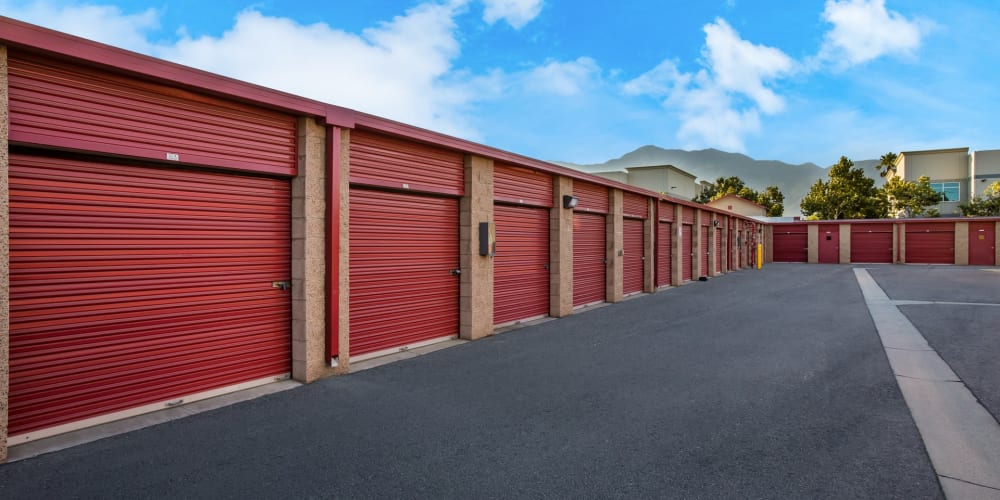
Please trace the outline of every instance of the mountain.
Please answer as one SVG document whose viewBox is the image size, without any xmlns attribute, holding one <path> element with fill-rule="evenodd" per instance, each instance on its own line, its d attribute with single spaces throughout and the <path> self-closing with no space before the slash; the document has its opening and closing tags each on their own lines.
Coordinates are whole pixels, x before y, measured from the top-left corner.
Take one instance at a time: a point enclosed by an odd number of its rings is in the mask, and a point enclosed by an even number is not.
<svg viewBox="0 0 1000 500">
<path fill-rule="evenodd" d="M 619 157 L 600 164 L 583 165 L 558 161 L 553 163 L 589 173 L 619 170 L 630 167 L 664 165 L 673 165 L 698 177 L 698 181 L 712 182 L 719 177 L 737 176 L 753 189 L 760 190 L 769 185 L 776 185 L 785 196 L 785 216 L 799 216 L 801 199 L 808 193 L 810 187 L 818 179 L 828 179 L 827 172 L 828 167 L 821 167 L 813 163 L 795 165 L 775 160 L 756 160 L 745 155 L 712 149 L 693 151 L 663 148 L 647 145 Z M 855 161 L 855 167 L 859 167 L 880 186 L 885 183 L 874 166 L 878 164 L 878 160 Z"/>
</svg>

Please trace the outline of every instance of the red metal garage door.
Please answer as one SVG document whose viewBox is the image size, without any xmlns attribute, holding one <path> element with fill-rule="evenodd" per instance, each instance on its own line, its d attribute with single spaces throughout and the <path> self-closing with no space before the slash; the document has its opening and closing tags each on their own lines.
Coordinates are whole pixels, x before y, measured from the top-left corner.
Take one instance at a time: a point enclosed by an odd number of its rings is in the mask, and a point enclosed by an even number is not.
<svg viewBox="0 0 1000 500">
<path fill-rule="evenodd" d="M 459 329 L 459 277 L 454 273 L 459 267 L 459 201 L 455 198 L 389 192 L 352 188 L 350 195 L 350 354 L 354 356 L 455 335 Z"/>
<path fill-rule="evenodd" d="M 532 317 L 547 315 L 549 311 L 549 209 L 496 204 L 494 210 L 497 240 L 497 247 L 494 263 L 494 324 L 500 324 Z"/>
<path fill-rule="evenodd" d="M 290 366 L 290 292 L 271 284 L 290 281 L 289 183 L 285 180 L 64 159 L 12 154 L 10 161 L 10 434 L 13 442 L 45 428 L 288 373 Z"/>
<path fill-rule="evenodd" d="M 893 263 L 893 224 L 851 224 L 851 231 L 850 250 L 852 263 Z"/>
<path fill-rule="evenodd" d="M 700 276 L 709 276 L 709 259 L 711 251 L 709 244 L 709 236 L 710 226 L 702 226 L 702 229 L 700 237 Z"/>
<path fill-rule="evenodd" d="M 722 273 L 722 229 L 718 227 L 715 231 L 715 251 L 716 255 L 715 266 L 715 273 Z"/>
<path fill-rule="evenodd" d="M 576 212 L 574 216 L 573 249 L 573 302 L 575 306 L 604 301 L 606 281 L 605 248 L 606 233 L 605 218 L 604 214 L 593 214 Z"/>
<path fill-rule="evenodd" d="M 636 219 L 623 219 L 623 244 L 624 248 L 623 271 L 623 294 L 642 292 L 643 287 L 644 247 L 644 221 Z"/>
<path fill-rule="evenodd" d="M 776 225 L 773 229 L 773 239 L 774 243 L 773 256 L 773 262 L 794 262 L 803 263 L 808 261 L 808 237 L 806 225 Z"/>
<path fill-rule="evenodd" d="M 656 262 L 657 268 L 657 286 L 666 286 L 671 284 L 672 278 L 672 262 L 671 249 L 673 225 L 669 222 L 661 222 L 658 224 L 657 247 L 657 258 Z"/>
<path fill-rule="evenodd" d="M 954 264 L 954 222 L 907 222 L 905 230 L 905 254 L 907 263 Z"/>
<path fill-rule="evenodd" d="M 682 236 L 681 240 L 682 244 L 682 281 L 688 281 L 692 280 L 693 276 L 693 226 L 688 224 L 682 224 Z"/>
<path fill-rule="evenodd" d="M 996 231 L 994 222 L 969 222 L 969 265 L 982 265 L 991 266 L 996 265 L 995 237 Z"/>
<path fill-rule="evenodd" d="M 839 224 L 820 224 L 818 227 L 818 263 L 826 263 L 835 264 L 839 263 L 839 251 L 840 247 L 839 236 Z"/>
</svg>

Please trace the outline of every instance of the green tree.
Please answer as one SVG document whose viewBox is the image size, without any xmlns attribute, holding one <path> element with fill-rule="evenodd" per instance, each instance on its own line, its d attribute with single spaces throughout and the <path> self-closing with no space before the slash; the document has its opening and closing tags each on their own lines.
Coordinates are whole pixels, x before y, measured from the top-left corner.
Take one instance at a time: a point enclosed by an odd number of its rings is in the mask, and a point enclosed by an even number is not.
<svg viewBox="0 0 1000 500">
<path fill-rule="evenodd" d="M 898 158 L 898 155 L 892 152 L 888 152 L 888 153 L 880 157 L 880 162 L 874 167 L 880 171 L 880 176 L 884 178 L 890 175 L 890 173 L 894 175 L 896 173 L 897 169 L 895 164 Z"/>
<path fill-rule="evenodd" d="M 839 162 L 828 170 L 829 181 L 818 180 L 811 187 L 809 192 L 803 199 L 800 206 L 802 212 L 806 217 L 816 216 L 823 220 L 882 218 L 887 215 L 888 204 L 883 191 L 875 187 L 875 180 L 864 175 L 862 168 L 854 168 L 854 163 L 844 155 Z"/>
<path fill-rule="evenodd" d="M 992 183 L 981 195 L 976 196 L 967 204 L 963 204 L 959 207 L 964 216 L 1000 216 L 1000 181 Z"/>
<path fill-rule="evenodd" d="M 889 209 L 892 214 L 897 216 L 901 213 L 906 217 L 918 217 L 922 215 L 930 215 L 926 208 L 942 201 L 942 195 L 931 188 L 929 176 L 921 176 L 916 183 L 910 181 L 906 181 L 899 177 L 892 177 L 883 188 L 887 200 L 889 204 Z"/>
<path fill-rule="evenodd" d="M 732 194 L 759 204 L 767 208 L 767 216 L 781 216 L 784 209 L 783 205 L 784 197 L 777 186 L 767 186 L 764 191 L 759 192 L 747 186 L 743 180 L 736 176 L 718 177 L 715 182 L 703 189 L 692 201 L 704 204 L 728 195 Z"/>
</svg>

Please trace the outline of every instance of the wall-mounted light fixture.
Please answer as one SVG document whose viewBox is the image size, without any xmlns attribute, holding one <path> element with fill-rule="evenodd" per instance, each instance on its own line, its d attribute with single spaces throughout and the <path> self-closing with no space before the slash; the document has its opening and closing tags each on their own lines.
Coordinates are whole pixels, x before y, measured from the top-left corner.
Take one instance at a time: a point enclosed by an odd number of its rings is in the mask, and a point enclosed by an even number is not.
<svg viewBox="0 0 1000 500">
<path fill-rule="evenodd" d="M 713 226 L 715 227 L 719 227 L 720 223 L 721 222 L 717 219 L 714 219 L 712 222 Z"/>
<path fill-rule="evenodd" d="M 570 195 L 563 195 L 563 207 L 569 209 L 575 208 L 579 201 L 577 197 Z"/>
</svg>

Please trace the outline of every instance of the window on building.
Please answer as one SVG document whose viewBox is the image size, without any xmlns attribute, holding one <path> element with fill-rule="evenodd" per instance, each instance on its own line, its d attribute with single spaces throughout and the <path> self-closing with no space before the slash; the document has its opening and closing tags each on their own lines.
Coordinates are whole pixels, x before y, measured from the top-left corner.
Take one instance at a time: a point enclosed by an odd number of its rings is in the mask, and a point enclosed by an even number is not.
<svg viewBox="0 0 1000 500">
<path fill-rule="evenodd" d="M 944 195 L 944 201 L 960 201 L 960 182 L 933 182 L 929 184 L 935 191 Z"/>
</svg>

